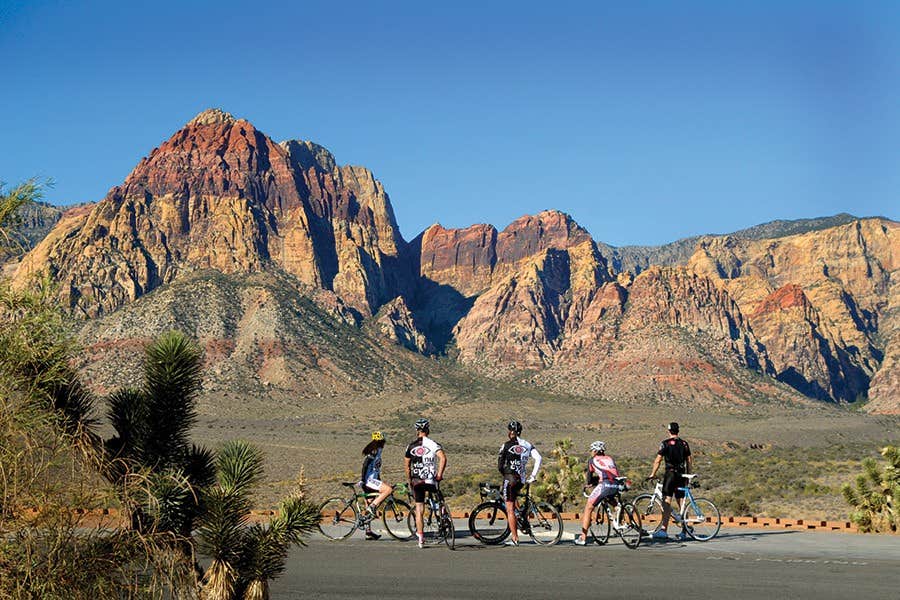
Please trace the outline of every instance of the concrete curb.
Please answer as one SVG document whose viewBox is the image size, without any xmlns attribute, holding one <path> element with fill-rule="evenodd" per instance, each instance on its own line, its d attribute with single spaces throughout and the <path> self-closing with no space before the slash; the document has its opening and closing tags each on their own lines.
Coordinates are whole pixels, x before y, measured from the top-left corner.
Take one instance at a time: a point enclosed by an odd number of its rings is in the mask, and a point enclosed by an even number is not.
<svg viewBox="0 0 900 600">
<path fill-rule="evenodd" d="M 730 516 L 722 515 L 722 526 L 727 527 L 750 528 L 758 529 L 808 531 L 823 531 L 853 533 L 859 533 L 856 525 L 849 521 L 833 521 L 798 518 L 771 518 L 747 516 Z M 75 508 L 73 513 L 81 516 L 91 524 L 111 524 L 120 522 L 122 518 L 119 510 L 114 508 L 89 510 L 81 508 Z M 277 513 L 277 509 L 253 509 L 250 514 L 250 522 L 265 522 Z M 580 521 L 581 515 L 576 512 L 565 512 L 560 514 L 564 521 L 576 522 Z M 453 511 L 451 514 L 454 519 L 467 520 L 470 513 L 466 511 Z M 38 508 L 32 508 L 25 511 L 35 515 L 39 513 Z M 899 531 L 892 535 L 900 535 Z"/>
</svg>

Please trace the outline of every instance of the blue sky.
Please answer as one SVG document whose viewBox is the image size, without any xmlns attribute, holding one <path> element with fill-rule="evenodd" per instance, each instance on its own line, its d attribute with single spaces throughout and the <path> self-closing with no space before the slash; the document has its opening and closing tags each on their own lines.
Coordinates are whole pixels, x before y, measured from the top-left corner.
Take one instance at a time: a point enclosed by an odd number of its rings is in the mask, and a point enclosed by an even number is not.
<svg viewBox="0 0 900 600">
<path fill-rule="evenodd" d="M 599 240 L 617 245 L 662 243 L 693 234 L 730 231 L 777 218 L 801 218 L 845 212 L 899 218 L 900 168 L 900 7 L 897 3 L 779 2 L 648 2 L 644 3 L 570 2 L 255 2 L 0 2 L 0 133 L 0 179 L 10 184 L 37 175 L 57 180 L 47 199 L 60 204 L 100 199 L 151 150 L 202 109 L 217 106 L 249 120 L 274 139 L 311 139 L 331 149 L 339 162 L 369 166 L 389 190 L 403 235 L 409 240 L 434 221 L 452 228 L 485 221 L 502 227 L 520 215 L 554 207 L 569 213 Z"/>
</svg>

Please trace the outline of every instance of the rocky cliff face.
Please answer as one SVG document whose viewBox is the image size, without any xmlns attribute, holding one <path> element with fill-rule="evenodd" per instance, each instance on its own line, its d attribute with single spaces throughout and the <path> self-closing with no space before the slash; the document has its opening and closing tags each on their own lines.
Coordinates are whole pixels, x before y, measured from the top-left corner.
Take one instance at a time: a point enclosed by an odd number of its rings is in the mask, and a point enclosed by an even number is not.
<svg viewBox="0 0 900 600">
<path fill-rule="evenodd" d="M 62 303 L 84 316 L 115 320 L 122 307 L 157 306 L 155 302 L 134 303 L 148 292 L 216 272 L 202 287 L 212 303 L 211 323 L 230 313 L 208 287 L 262 275 L 275 278 L 279 289 L 314 302 L 317 312 L 346 327 L 363 327 L 360 344 L 387 343 L 425 354 L 444 352 L 485 373 L 592 396 L 718 403 L 746 403 L 765 397 L 798 402 L 796 390 L 811 398 L 850 402 L 868 396 L 871 411 L 900 412 L 900 251 L 900 224 L 883 219 L 856 219 L 848 215 L 797 222 L 773 222 L 730 235 L 693 237 L 661 248 L 613 248 L 597 244 L 570 216 L 554 210 L 522 217 L 501 231 L 488 224 L 450 230 L 434 224 L 408 244 L 401 238 L 385 188 L 363 167 L 339 166 L 329 151 L 307 140 L 276 143 L 247 122 L 217 110 L 204 111 L 141 161 L 127 179 L 99 202 L 69 210 L 21 262 L 13 281 L 26 286 L 36 274 L 50 274 L 60 285 Z M 283 295 L 276 303 L 270 287 L 253 285 L 241 292 L 242 314 L 253 316 L 242 336 L 215 333 L 229 344 L 229 369 L 260 355 L 238 350 L 251 332 L 273 348 L 294 344 L 282 334 L 286 326 L 270 310 L 300 310 Z M 304 353 L 320 346 L 306 338 L 292 351 L 259 360 L 313 383 L 315 369 L 332 367 L 341 355 L 353 355 L 346 343 L 321 362 L 307 364 Z M 331 329 L 303 325 L 290 330 L 327 338 Z M 355 368 L 344 360 L 337 381 Z M 162 311 L 179 312 L 174 300 Z"/>
<path fill-rule="evenodd" d="M 900 224 L 880 219 L 865 219 L 827 229 L 771 240 L 750 240 L 725 237 L 704 240 L 690 260 L 688 267 L 696 273 L 712 278 L 735 299 L 772 358 L 778 377 L 809 396 L 852 402 L 867 395 L 870 381 L 879 369 L 892 366 L 882 363 L 888 340 L 893 339 L 900 324 L 891 308 L 898 302 L 895 283 L 900 266 Z M 870 395 L 873 399 L 884 393 L 895 394 L 877 386 Z"/>
<path fill-rule="evenodd" d="M 90 210 L 54 229 L 23 262 L 15 277 L 21 285 L 37 272 L 49 271 L 61 282 L 63 302 L 90 317 L 107 313 L 176 278 L 182 273 L 209 268 L 225 273 L 256 272 L 274 264 L 296 277 L 300 283 L 337 292 L 345 302 L 367 315 L 395 295 L 402 277 L 399 256 L 400 238 L 385 190 L 365 168 L 339 167 L 324 149 L 306 142 L 275 143 L 248 122 L 217 110 L 208 110 L 196 117 L 141 162 L 121 185 L 116 187 Z"/>
</svg>

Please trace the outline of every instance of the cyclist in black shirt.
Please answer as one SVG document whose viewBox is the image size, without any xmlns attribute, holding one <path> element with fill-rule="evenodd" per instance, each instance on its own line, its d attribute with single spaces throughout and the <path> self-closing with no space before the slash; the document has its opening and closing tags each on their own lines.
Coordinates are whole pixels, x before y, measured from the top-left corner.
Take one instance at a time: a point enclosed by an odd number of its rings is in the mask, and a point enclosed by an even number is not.
<svg viewBox="0 0 900 600">
<path fill-rule="evenodd" d="M 678 436 L 679 432 L 679 426 L 677 422 L 672 422 L 668 426 L 669 437 L 661 442 L 651 473 L 650 478 L 655 477 L 660 466 L 664 459 L 666 468 L 663 480 L 663 511 L 660 529 L 652 535 L 654 539 L 668 539 L 667 526 L 671 513 L 671 500 L 673 496 L 681 502 L 686 494 L 678 489 L 686 485 L 683 475 L 691 472 L 692 460 L 689 444 Z"/>
</svg>

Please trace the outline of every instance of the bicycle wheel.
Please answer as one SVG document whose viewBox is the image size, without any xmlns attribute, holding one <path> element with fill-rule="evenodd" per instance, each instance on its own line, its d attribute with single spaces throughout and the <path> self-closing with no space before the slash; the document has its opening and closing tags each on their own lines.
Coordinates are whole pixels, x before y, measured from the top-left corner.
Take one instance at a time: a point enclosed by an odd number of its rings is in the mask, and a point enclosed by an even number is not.
<svg viewBox="0 0 900 600">
<path fill-rule="evenodd" d="M 628 502 L 622 505 L 617 532 L 626 546 L 631 549 L 636 549 L 640 544 L 642 534 L 641 517 L 633 505 Z"/>
<path fill-rule="evenodd" d="M 721 526 L 721 517 L 717 508 L 710 500 L 703 498 L 695 498 L 693 502 L 689 502 L 685 510 L 684 521 L 684 528 L 688 535 L 695 540 L 700 541 L 708 541 L 717 535 Z"/>
<path fill-rule="evenodd" d="M 552 504 L 545 502 L 539 502 L 535 503 L 531 503 L 530 510 L 525 513 L 525 516 L 528 521 L 528 532 L 533 541 L 537 544 L 547 546 L 556 544 L 561 538 L 563 530 L 563 522 L 561 516 L 556 508 Z"/>
<path fill-rule="evenodd" d="M 633 502 L 635 510 L 640 517 L 644 535 L 652 535 L 660 528 L 661 524 L 663 510 L 660 501 L 651 494 L 643 494 L 636 497 Z"/>
<path fill-rule="evenodd" d="M 474 538 L 487 545 L 494 545 L 502 543 L 510 533 L 505 509 L 501 504 L 494 502 L 485 502 L 480 504 L 471 512 L 468 522 L 469 530 Z"/>
<path fill-rule="evenodd" d="M 450 550 L 455 550 L 455 530 L 452 518 L 450 515 L 448 510 L 444 507 L 441 519 L 441 534 L 443 537 L 444 541 Z"/>
<path fill-rule="evenodd" d="M 333 497 L 324 501 L 320 508 L 320 521 L 318 525 L 319 531 L 327 538 L 333 540 L 342 540 L 352 535 L 358 526 L 358 518 L 357 509 L 352 499 Z"/>
<path fill-rule="evenodd" d="M 390 536 L 400 541 L 408 541 L 415 538 L 415 533 L 409 529 L 408 522 L 408 518 L 412 511 L 410 507 L 405 501 L 394 498 L 389 498 L 385 501 L 382 513 L 382 519 L 385 529 Z"/>
<path fill-rule="evenodd" d="M 590 523 L 590 533 L 594 540 L 599 545 L 605 545 L 609 539 L 611 527 L 610 522 L 606 514 L 606 502 L 600 502 L 593 508 Z"/>
</svg>

